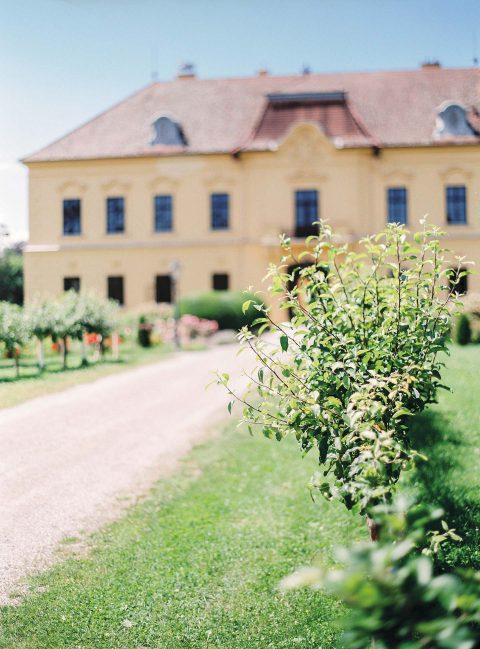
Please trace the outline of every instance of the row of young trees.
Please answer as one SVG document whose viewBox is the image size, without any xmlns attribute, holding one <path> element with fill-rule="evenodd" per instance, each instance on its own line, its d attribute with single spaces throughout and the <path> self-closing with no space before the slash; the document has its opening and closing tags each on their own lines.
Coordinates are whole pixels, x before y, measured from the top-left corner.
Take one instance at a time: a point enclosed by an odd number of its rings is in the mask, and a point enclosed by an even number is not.
<svg viewBox="0 0 480 649">
<path fill-rule="evenodd" d="M 423 230 L 411 236 L 401 225 L 391 225 L 379 235 L 362 240 L 357 251 L 338 243 L 329 228 L 321 223 L 321 235 L 307 239 L 308 250 L 296 258 L 288 238 L 283 239 L 284 255 L 280 266 L 270 266 L 271 292 L 293 316 L 288 326 L 274 323 L 268 309 L 258 305 L 259 316 L 253 325 L 261 331 L 272 330 L 278 335 L 263 337 L 247 327 L 239 334 L 245 348 L 255 355 L 259 366 L 250 376 L 250 393 L 245 397 L 235 394 L 225 373 L 217 376 L 232 397 L 229 411 L 237 401 L 243 405 L 244 420 L 251 429 L 258 426 L 267 437 L 279 440 L 294 434 L 303 453 L 316 449 L 321 470 L 312 480 L 311 489 L 366 517 L 372 543 L 353 547 L 341 556 L 345 568 L 331 576 L 315 568 L 286 579 L 285 587 L 302 584 L 328 587 L 343 596 L 352 607 L 347 644 L 351 649 L 369 647 L 373 639 L 378 649 L 434 647 L 470 649 L 476 645 L 480 615 L 480 576 L 464 573 L 435 576 L 434 556 L 444 542 L 459 538 L 427 503 L 399 502 L 395 494 L 401 474 L 420 456 L 409 444 L 408 419 L 434 401 L 441 385 L 442 353 L 447 352 L 451 316 L 458 304 L 455 290 L 463 275 L 464 260 L 459 258 L 457 271 L 451 271 L 451 254 L 440 245 L 442 233 L 423 222 Z M 287 273 L 293 260 L 297 269 Z"/>
<path fill-rule="evenodd" d="M 14 359 L 17 376 L 20 370 L 20 358 L 23 348 L 35 338 L 37 342 L 38 363 L 40 371 L 45 368 L 44 341 L 48 338 L 55 342 L 61 342 L 64 369 L 67 367 L 68 339 L 79 340 L 82 344 L 82 363 L 87 362 L 84 340 L 85 334 L 96 333 L 103 340 L 113 332 L 118 324 L 118 308 L 115 302 L 102 299 L 94 293 L 85 292 L 81 294 L 69 290 L 59 298 L 39 297 L 25 308 L 6 302 L 0 302 L 0 340 L 9 357 Z"/>
</svg>

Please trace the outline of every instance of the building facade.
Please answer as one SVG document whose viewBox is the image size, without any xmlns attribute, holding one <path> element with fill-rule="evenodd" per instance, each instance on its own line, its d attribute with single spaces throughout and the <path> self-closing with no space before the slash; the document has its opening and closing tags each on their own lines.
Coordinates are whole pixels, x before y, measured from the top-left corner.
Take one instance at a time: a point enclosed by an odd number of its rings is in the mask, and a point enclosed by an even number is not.
<svg viewBox="0 0 480 649">
<path fill-rule="evenodd" d="M 382 229 L 388 221 L 404 222 L 413 230 L 424 215 L 447 231 L 447 245 L 476 263 L 480 261 L 480 75 L 479 69 L 444 69 L 431 64 L 414 71 L 277 77 L 265 75 L 244 79 L 200 80 L 189 74 L 170 82 L 154 83 L 53 144 L 24 160 L 29 169 L 30 238 L 25 253 L 26 300 L 39 293 L 57 294 L 66 289 L 95 289 L 129 307 L 149 302 L 170 301 L 172 263 L 180 264 L 179 291 L 185 295 L 216 289 L 260 289 L 269 261 L 279 262 L 279 235 L 284 232 L 299 240 L 312 232 L 312 223 L 322 217 L 348 242 Z M 480 290 L 480 278 L 469 277 L 469 290 Z"/>
</svg>

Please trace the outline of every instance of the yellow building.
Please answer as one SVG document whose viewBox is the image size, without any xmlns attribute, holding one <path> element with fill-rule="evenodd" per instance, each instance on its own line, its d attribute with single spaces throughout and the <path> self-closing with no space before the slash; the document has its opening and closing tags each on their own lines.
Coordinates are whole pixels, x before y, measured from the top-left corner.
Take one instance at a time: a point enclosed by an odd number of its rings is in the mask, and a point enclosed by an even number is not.
<svg viewBox="0 0 480 649">
<path fill-rule="evenodd" d="M 228 287 L 241 290 L 251 285 L 259 289 L 269 261 L 279 261 L 279 233 L 302 237 L 311 232 L 312 222 L 324 217 L 348 241 L 382 229 L 387 220 L 404 221 L 413 229 L 424 214 L 447 231 L 448 245 L 470 259 L 480 262 L 480 71 L 476 69 L 444 69 L 433 63 L 417 70 L 367 73 L 313 74 L 279 77 L 262 73 L 252 78 L 201 80 L 188 69 L 171 82 L 154 83 L 23 161 L 29 168 L 30 239 L 25 254 L 26 300 L 38 292 L 57 294 L 67 288 L 93 288 L 131 307 L 141 303 L 170 300 L 172 261 L 180 264 L 179 290 L 183 295 Z M 480 278 L 471 276 L 469 289 L 480 290 Z"/>
</svg>

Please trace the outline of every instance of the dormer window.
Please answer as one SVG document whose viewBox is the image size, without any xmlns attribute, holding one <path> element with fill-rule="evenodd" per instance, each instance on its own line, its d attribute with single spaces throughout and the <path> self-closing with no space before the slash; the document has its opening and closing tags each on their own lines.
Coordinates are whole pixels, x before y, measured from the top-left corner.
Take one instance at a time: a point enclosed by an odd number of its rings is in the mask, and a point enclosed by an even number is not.
<svg viewBox="0 0 480 649">
<path fill-rule="evenodd" d="M 436 137 L 463 136 L 470 136 L 475 135 L 475 131 L 468 121 L 466 108 L 459 104 L 451 102 L 442 105 L 438 113 L 435 132 Z"/>
<path fill-rule="evenodd" d="M 168 145 L 185 146 L 187 142 L 182 129 L 180 125 L 172 119 L 166 116 L 162 116 L 155 121 L 153 125 L 154 132 L 151 144 L 154 145 Z"/>
</svg>

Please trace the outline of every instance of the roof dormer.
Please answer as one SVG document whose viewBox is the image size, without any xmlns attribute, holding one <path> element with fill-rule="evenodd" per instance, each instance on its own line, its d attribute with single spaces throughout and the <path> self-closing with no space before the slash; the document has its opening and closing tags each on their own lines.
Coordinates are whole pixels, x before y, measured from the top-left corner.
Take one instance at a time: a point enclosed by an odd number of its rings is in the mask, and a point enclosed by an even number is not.
<svg viewBox="0 0 480 649">
<path fill-rule="evenodd" d="M 437 115 L 435 132 L 434 133 L 436 137 L 467 136 L 474 136 L 475 132 L 468 120 L 467 110 L 461 104 L 453 102 L 446 102 L 441 105 Z"/>
<path fill-rule="evenodd" d="M 327 137 L 334 139 L 353 140 L 365 142 L 368 135 L 353 113 L 345 91 L 341 90 L 305 92 L 278 92 L 267 94 L 265 110 L 255 132 L 254 139 L 258 141 L 279 142 L 298 123 L 308 123 L 316 125 Z"/>
<path fill-rule="evenodd" d="M 153 135 L 151 143 L 153 145 L 163 145 L 184 146 L 188 145 L 186 139 L 180 124 L 167 116 L 160 116 L 153 124 Z"/>
</svg>

